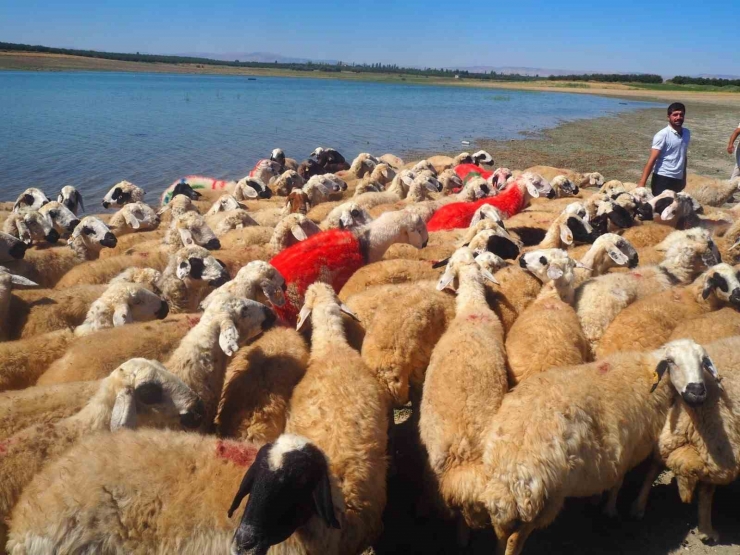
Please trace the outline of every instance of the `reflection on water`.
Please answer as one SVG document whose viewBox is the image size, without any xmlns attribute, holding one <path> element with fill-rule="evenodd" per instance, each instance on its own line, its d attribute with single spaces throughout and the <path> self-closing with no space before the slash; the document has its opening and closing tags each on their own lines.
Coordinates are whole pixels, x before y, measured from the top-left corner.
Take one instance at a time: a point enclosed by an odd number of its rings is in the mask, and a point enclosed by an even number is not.
<svg viewBox="0 0 740 555">
<path fill-rule="evenodd" d="M 501 95 L 485 89 L 358 82 L 316 79 L 186 75 L 91 72 L 0 72 L 0 201 L 13 199 L 28 186 L 37 186 L 54 195 L 63 185 L 73 184 L 89 197 L 101 196 L 114 183 L 125 178 L 151 192 L 146 198 L 153 203 L 158 192 L 182 175 L 200 174 L 222 178 L 242 178 L 259 158 L 266 157 L 275 146 L 300 161 L 318 146 L 332 146 L 350 159 L 363 150 L 376 154 L 416 151 L 475 150 L 475 138 L 507 139 L 517 137 L 519 133 L 555 126 L 558 122 L 631 110 L 651 104 L 584 95 L 508 91 Z"/>
</svg>

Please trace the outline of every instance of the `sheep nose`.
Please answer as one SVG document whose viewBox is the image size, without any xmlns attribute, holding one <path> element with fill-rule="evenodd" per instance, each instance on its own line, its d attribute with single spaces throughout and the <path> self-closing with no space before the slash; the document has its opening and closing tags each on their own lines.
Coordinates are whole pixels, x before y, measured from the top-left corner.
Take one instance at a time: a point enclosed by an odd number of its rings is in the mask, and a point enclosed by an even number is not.
<svg viewBox="0 0 740 555">
<path fill-rule="evenodd" d="M 274 312 L 268 308 L 266 306 L 263 310 L 264 314 L 264 319 L 262 323 L 262 330 L 266 330 L 273 326 L 276 320 L 276 316 Z"/>
<path fill-rule="evenodd" d="M 629 260 L 628 267 L 631 269 L 636 267 L 639 263 L 639 257 L 637 253 L 636 252 L 633 258 L 632 256 Z"/>
<path fill-rule="evenodd" d="M 691 383 L 687 385 L 685 390 L 682 395 L 685 401 L 691 406 L 703 403 L 706 398 L 706 386 L 702 383 Z"/>
<path fill-rule="evenodd" d="M 117 239 L 112 232 L 106 232 L 103 239 L 99 242 L 105 247 L 114 248 L 117 244 Z"/>
<path fill-rule="evenodd" d="M 527 265 L 525 260 L 523 256 L 519 258 L 519 264 L 521 268 L 527 268 Z"/>
<path fill-rule="evenodd" d="M 234 535 L 232 542 L 230 551 L 232 555 L 245 555 L 254 553 L 256 554 L 266 552 L 266 548 L 263 552 L 260 548 L 261 548 L 260 534 L 256 530 L 254 526 L 246 525 L 240 523 L 240 524 Z"/>
<path fill-rule="evenodd" d="M 487 195 L 488 195 L 490 191 L 488 186 L 486 185 L 481 185 L 480 188 L 483 193 Z"/>
<path fill-rule="evenodd" d="M 271 198 L 272 194 L 271 190 L 269 189 L 267 189 L 263 191 L 260 191 L 258 195 L 259 197 L 260 198 L 267 199 Z"/>
<path fill-rule="evenodd" d="M 206 243 L 205 248 L 209 250 L 219 250 L 221 246 L 219 239 L 215 238 L 213 238 Z"/>
<path fill-rule="evenodd" d="M 163 300 L 161 303 L 160 307 L 156 314 L 157 319 L 163 319 L 168 315 L 169 311 L 169 306 L 167 302 Z"/>
<path fill-rule="evenodd" d="M 53 229 L 47 234 L 46 239 L 49 243 L 56 243 L 60 237 L 59 233 L 54 229 Z"/>
<path fill-rule="evenodd" d="M 578 186 L 574 186 L 573 189 L 573 195 L 578 195 L 579 193 L 579 188 Z"/>
<path fill-rule="evenodd" d="M 730 297 L 730 303 L 736 307 L 740 306 L 740 289 L 734 289 Z"/>
<path fill-rule="evenodd" d="M 225 283 L 229 280 L 229 275 L 225 273 L 223 274 L 217 278 L 209 281 L 209 285 L 215 287 L 219 287 Z"/>
<path fill-rule="evenodd" d="M 75 219 L 67 226 L 67 230 L 70 232 L 73 232 L 74 230 L 80 222 L 80 220 L 79 219 Z"/>
<path fill-rule="evenodd" d="M 180 415 L 180 421 L 182 426 L 189 429 L 195 429 L 199 427 L 203 421 L 205 410 L 202 400 L 198 399 L 194 406 L 188 411 Z"/>
<path fill-rule="evenodd" d="M 110 204 L 109 202 L 105 201 L 103 201 L 102 204 L 105 209 L 109 208 Z"/>
<path fill-rule="evenodd" d="M 551 199 L 555 198 L 556 194 L 554 190 L 555 189 L 550 189 L 547 193 L 546 198 Z"/>
</svg>

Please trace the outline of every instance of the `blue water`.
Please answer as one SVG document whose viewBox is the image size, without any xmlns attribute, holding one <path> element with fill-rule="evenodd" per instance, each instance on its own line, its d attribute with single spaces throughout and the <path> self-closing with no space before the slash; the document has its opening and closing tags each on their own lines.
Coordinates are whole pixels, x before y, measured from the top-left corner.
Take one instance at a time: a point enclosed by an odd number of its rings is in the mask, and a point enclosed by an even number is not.
<svg viewBox="0 0 740 555">
<path fill-rule="evenodd" d="M 653 105 L 587 95 L 359 82 L 301 78 L 260 78 L 249 81 L 247 77 L 94 72 L 0 72 L 0 200 L 13 200 L 25 187 L 36 186 L 55 196 L 63 185 L 73 184 L 90 198 L 101 197 L 111 185 L 125 178 L 154 194 L 186 174 L 199 174 L 223 178 L 241 178 L 276 146 L 284 149 L 287 156 L 302 160 L 317 146 L 334 147 L 350 159 L 364 150 L 375 154 L 474 150 L 476 138 L 506 139 L 519 137 L 522 132 L 552 127 L 564 121 L 602 116 Z M 155 194 L 147 195 L 153 203 Z"/>
</svg>

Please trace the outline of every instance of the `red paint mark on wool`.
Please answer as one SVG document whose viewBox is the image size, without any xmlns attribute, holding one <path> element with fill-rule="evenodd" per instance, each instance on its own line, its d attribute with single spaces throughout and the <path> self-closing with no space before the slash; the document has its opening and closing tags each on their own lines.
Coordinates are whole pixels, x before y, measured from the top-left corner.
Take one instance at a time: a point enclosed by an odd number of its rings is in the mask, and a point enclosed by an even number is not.
<svg viewBox="0 0 740 555">
<path fill-rule="evenodd" d="M 472 177 L 478 175 L 484 178 L 484 179 L 488 179 L 494 172 L 485 170 L 478 166 L 474 164 L 460 164 L 455 166 L 454 170 L 461 179 L 465 181 L 469 176 Z"/>
<path fill-rule="evenodd" d="M 636 278 L 641 279 L 643 277 L 641 273 L 637 272 L 632 272 L 632 275 Z"/>
<path fill-rule="evenodd" d="M 608 363 L 604 362 L 597 367 L 598 373 L 602 375 L 606 374 L 609 371 L 610 367 Z"/>
<path fill-rule="evenodd" d="M 519 212 L 525 207 L 524 196 L 518 185 L 516 181 L 510 185 L 498 196 L 486 198 L 473 202 L 462 202 L 449 204 L 439 209 L 432 217 L 427 224 L 428 232 L 468 227 L 476 210 L 484 205 L 491 205 L 499 209 L 507 219 Z"/>
<path fill-rule="evenodd" d="M 358 238 L 350 231 L 331 230 L 318 233 L 284 250 L 274 257 L 270 262 L 284 277 L 288 291 L 285 306 L 275 307 L 275 311 L 282 320 L 292 325 L 296 325 L 298 312 L 302 304 L 304 295 L 309 285 L 317 281 L 329 283 L 337 293 L 355 272 L 365 264 Z"/>
<path fill-rule="evenodd" d="M 146 252 L 142 252 L 141 254 L 140 252 L 140 257 L 145 259 L 149 258 L 150 254 L 151 253 Z"/>
<path fill-rule="evenodd" d="M 190 317 L 189 315 L 187 318 L 186 316 L 186 321 L 189 328 L 192 328 L 196 326 L 200 321 L 200 316 Z"/>
<path fill-rule="evenodd" d="M 216 455 L 217 457 L 229 460 L 239 466 L 251 466 L 255 459 L 258 451 L 256 447 L 232 441 L 228 441 L 218 440 L 216 446 Z"/>
<path fill-rule="evenodd" d="M 471 314 L 466 317 L 466 320 L 474 322 L 487 322 L 491 321 L 490 317 L 480 314 Z"/>
</svg>

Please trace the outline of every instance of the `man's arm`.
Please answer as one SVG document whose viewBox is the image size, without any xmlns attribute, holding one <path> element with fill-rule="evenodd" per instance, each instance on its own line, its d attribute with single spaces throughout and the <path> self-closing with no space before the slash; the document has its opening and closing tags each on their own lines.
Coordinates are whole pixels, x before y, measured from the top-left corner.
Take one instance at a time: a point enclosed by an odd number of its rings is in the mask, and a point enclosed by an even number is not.
<svg viewBox="0 0 740 555">
<path fill-rule="evenodd" d="M 727 147 L 727 152 L 731 155 L 734 151 L 734 144 L 740 134 L 740 127 L 737 127 L 731 136 Z"/>
<path fill-rule="evenodd" d="M 656 161 L 660 154 L 661 150 L 653 148 L 650 155 L 648 160 L 644 168 L 642 176 L 639 183 L 639 187 L 645 187 L 649 176 L 652 171 Z"/>
</svg>

